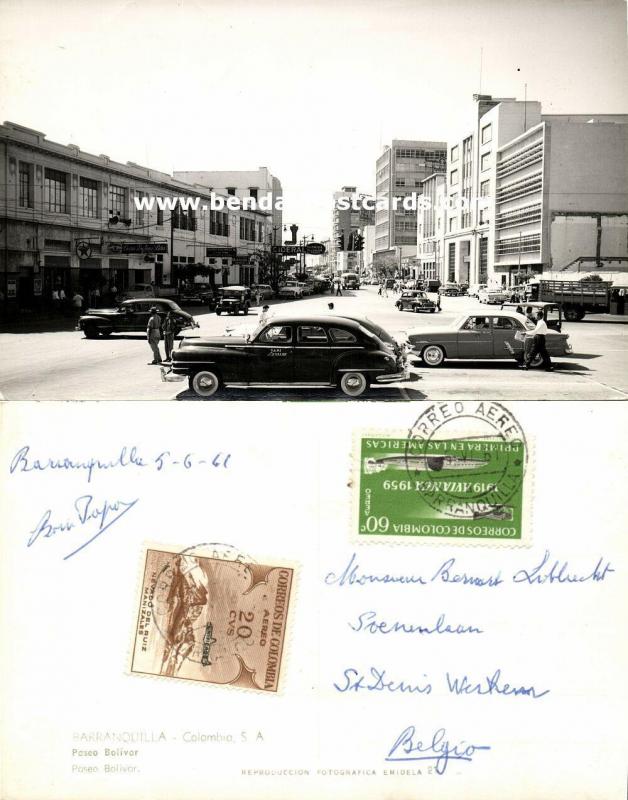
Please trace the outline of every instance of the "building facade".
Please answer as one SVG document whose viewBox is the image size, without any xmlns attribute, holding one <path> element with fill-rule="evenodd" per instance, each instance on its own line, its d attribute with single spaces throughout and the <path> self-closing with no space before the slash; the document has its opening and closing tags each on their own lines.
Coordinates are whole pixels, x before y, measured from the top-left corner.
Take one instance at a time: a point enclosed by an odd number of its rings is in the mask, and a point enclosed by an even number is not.
<svg viewBox="0 0 628 800">
<path fill-rule="evenodd" d="M 437 172 L 425 179 L 422 183 L 422 195 L 425 202 L 422 208 L 418 211 L 417 240 L 417 257 L 419 265 L 416 277 L 431 279 L 439 278 L 442 274 L 442 267 L 445 220 L 446 176 L 445 172 Z"/>
<path fill-rule="evenodd" d="M 517 282 L 522 276 L 549 271 L 598 271 L 615 269 L 619 265 L 628 265 L 628 115 L 542 115 L 542 121 L 498 149 L 495 170 L 494 248 L 493 269 L 495 278 L 505 283 Z"/>
<path fill-rule="evenodd" d="M 278 245 L 282 244 L 283 204 L 283 191 L 281 181 L 276 177 L 272 175 L 267 167 L 260 167 L 256 170 L 214 171 L 174 171 L 173 175 L 175 179 L 202 186 L 207 190 L 225 196 L 236 196 L 243 200 L 250 197 L 260 202 L 263 197 L 268 198 L 269 212 L 271 216 L 272 232 L 272 244 Z"/>
<path fill-rule="evenodd" d="M 540 102 L 476 95 L 472 126 L 448 144 L 445 229 L 442 244 L 441 280 L 468 284 L 513 285 L 536 273 L 587 267 L 600 270 L 625 263 L 628 258 L 628 115 L 543 115 Z M 423 251 L 429 244 L 419 238 L 418 245 Z"/>
<path fill-rule="evenodd" d="M 362 256 L 341 257 L 341 253 L 355 253 L 354 244 L 356 234 L 363 235 L 364 228 L 374 223 L 375 209 L 364 206 L 374 203 L 373 199 L 363 194 L 359 194 L 355 186 L 344 186 L 340 191 L 334 192 L 333 197 L 331 250 L 329 261 L 331 272 L 353 271 L 357 262 L 360 270 L 363 262 Z M 351 205 L 347 208 L 339 207 L 339 201 L 345 201 Z M 351 269 L 347 267 L 351 262 Z"/>
<path fill-rule="evenodd" d="M 94 155 L 81 151 L 77 145 L 64 145 L 49 141 L 43 133 L 9 122 L 0 125 L 0 140 L 4 152 L 0 164 L 0 214 L 3 223 L 0 244 L 0 291 L 5 302 L 22 309 L 46 307 L 54 290 L 63 288 L 67 296 L 77 290 L 87 299 L 96 289 L 102 292 L 114 287 L 121 293 L 141 283 L 169 287 L 200 275 L 200 280 L 218 285 L 254 281 L 265 258 L 272 226 L 268 214 L 238 210 L 202 211 L 212 200 L 207 192 L 158 171 L 129 162 L 124 164 L 103 155 Z M 151 209 L 137 209 L 135 200 L 157 198 L 170 199 L 173 210 L 160 209 L 156 201 Z M 177 198 L 199 197 L 201 205 L 197 211 L 177 205 Z"/>
<path fill-rule="evenodd" d="M 424 180 L 435 172 L 444 171 L 446 166 L 446 142 L 408 140 L 394 140 L 386 146 L 376 162 L 376 197 L 378 205 L 375 214 L 375 249 L 373 258 L 375 267 L 397 263 L 400 267 L 404 258 L 414 258 L 416 254 L 417 238 L 417 209 L 404 209 L 402 205 L 404 198 L 422 194 Z"/>
</svg>

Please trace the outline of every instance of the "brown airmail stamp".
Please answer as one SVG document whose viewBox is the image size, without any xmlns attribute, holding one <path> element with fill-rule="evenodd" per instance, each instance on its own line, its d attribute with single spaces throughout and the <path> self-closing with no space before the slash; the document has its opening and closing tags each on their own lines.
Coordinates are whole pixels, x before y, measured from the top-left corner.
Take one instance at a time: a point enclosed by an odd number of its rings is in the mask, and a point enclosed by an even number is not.
<svg viewBox="0 0 628 800">
<path fill-rule="evenodd" d="M 293 569 L 167 551 L 147 549 L 130 672 L 185 679 L 271 692 L 278 690 L 293 578 Z"/>
</svg>

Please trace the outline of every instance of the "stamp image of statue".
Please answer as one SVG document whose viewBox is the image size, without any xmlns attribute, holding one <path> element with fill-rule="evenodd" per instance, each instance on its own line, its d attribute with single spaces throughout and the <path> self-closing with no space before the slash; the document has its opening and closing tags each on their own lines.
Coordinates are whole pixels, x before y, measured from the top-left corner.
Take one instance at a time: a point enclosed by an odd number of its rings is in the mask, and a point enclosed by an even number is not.
<svg viewBox="0 0 628 800">
<path fill-rule="evenodd" d="M 278 688 L 294 571 L 287 567 L 279 567 L 149 549 L 146 556 L 139 612 L 132 657 L 131 672 L 192 680 L 264 691 L 276 692 Z"/>
<path fill-rule="evenodd" d="M 520 544 L 525 537 L 527 502 L 525 479 L 528 463 L 527 441 L 519 425 L 509 412 L 497 404 L 475 404 L 477 408 L 468 408 L 468 404 L 458 402 L 429 409 L 405 436 L 394 432 L 360 436 L 355 443 L 354 463 L 357 467 L 354 484 L 359 492 L 356 507 L 358 537 L 376 539 L 412 538 L 514 542 Z"/>
</svg>

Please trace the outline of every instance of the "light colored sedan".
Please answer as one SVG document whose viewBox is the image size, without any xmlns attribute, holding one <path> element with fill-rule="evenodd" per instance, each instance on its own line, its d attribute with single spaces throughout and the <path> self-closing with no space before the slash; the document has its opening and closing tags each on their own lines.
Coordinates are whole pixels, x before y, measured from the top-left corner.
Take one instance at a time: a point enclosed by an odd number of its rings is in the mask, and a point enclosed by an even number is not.
<svg viewBox="0 0 628 800">
<path fill-rule="evenodd" d="M 304 289 L 303 284 L 295 282 L 289 282 L 282 286 L 279 290 L 278 295 L 279 297 L 294 298 L 302 298 L 304 294 Z"/>
<path fill-rule="evenodd" d="M 480 303 L 493 304 L 500 304 L 510 300 L 511 293 L 507 288 L 487 287 L 480 290 L 479 291 L 477 296 Z"/>
<path fill-rule="evenodd" d="M 492 311 L 485 314 L 468 314 L 458 317 L 449 326 L 437 327 L 414 328 L 408 331 L 407 342 L 410 351 L 421 358 L 426 366 L 434 367 L 442 365 L 446 359 L 484 360 L 501 359 L 514 359 L 522 364 L 524 356 L 524 344 L 526 337 L 532 337 L 535 326 L 525 316 L 513 312 L 499 311 Z M 550 356 L 557 357 L 568 355 L 572 352 L 568 334 L 549 330 L 546 339 L 546 346 Z M 540 365 L 542 359 L 538 355 L 532 363 L 533 367 Z"/>
<path fill-rule="evenodd" d="M 254 298 L 259 292 L 262 299 L 268 299 L 274 297 L 274 292 L 271 286 L 266 284 L 255 284 L 251 286 L 251 291 Z"/>
</svg>

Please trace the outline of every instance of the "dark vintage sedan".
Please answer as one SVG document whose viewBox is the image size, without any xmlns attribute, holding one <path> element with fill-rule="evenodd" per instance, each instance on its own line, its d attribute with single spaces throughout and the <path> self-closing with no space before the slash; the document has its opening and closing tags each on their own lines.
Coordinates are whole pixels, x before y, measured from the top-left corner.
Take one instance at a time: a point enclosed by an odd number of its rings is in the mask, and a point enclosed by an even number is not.
<svg viewBox="0 0 628 800">
<path fill-rule="evenodd" d="M 407 311 L 418 312 L 427 311 L 433 314 L 436 309 L 436 305 L 432 300 L 428 298 L 424 291 L 417 290 L 403 290 L 395 305 L 400 311 Z"/>
<path fill-rule="evenodd" d="M 447 359 L 473 359 L 478 361 L 492 359 L 513 359 L 523 362 L 526 335 L 529 339 L 533 335 L 534 325 L 524 315 L 503 311 L 493 311 L 488 314 L 472 314 L 459 317 L 447 327 L 417 328 L 408 331 L 408 344 L 411 351 L 422 359 L 425 365 L 431 367 L 440 366 Z M 571 353 L 571 347 L 568 341 L 568 335 L 549 329 L 546 339 L 546 345 L 550 356 L 564 356 Z M 531 366 L 539 366 L 542 358 L 537 356 Z"/>
<path fill-rule="evenodd" d="M 148 320 L 151 314 L 150 309 L 155 307 L 162 321 L 169 310 L 173 313 L 176 325 L 175 336 L 184 329 L 198 326 L 193 317 L 182 309 L 172 300 L 156 298 L 134 299 L 123 301 L 117 308 L 89 309 L 79 318 L 77 330 L 82 330 L 87 338 L 96 338 L 101 335 L 106 337 L 113 333 L 134 332 L 146 332 Z"/>
<path fill-rule="evenodd" d="M 407 379 L 405 352 L 387 332 L 368 320 L 326 315 L 294 318 L 282 315 L 270 318 L 252 333 L 241 337 L 221 337 L 184 340 L 172 356 L 171 372 L 162 371 L 162 380 L 180 380 L 187 376 L 191 390 L 203 397 L 211 397 L 223 386 L 256 387 L 338 387 L 348 396 L 357 397 L 363 394 L 371 383 L 389 383 Z"/>
</svg>

